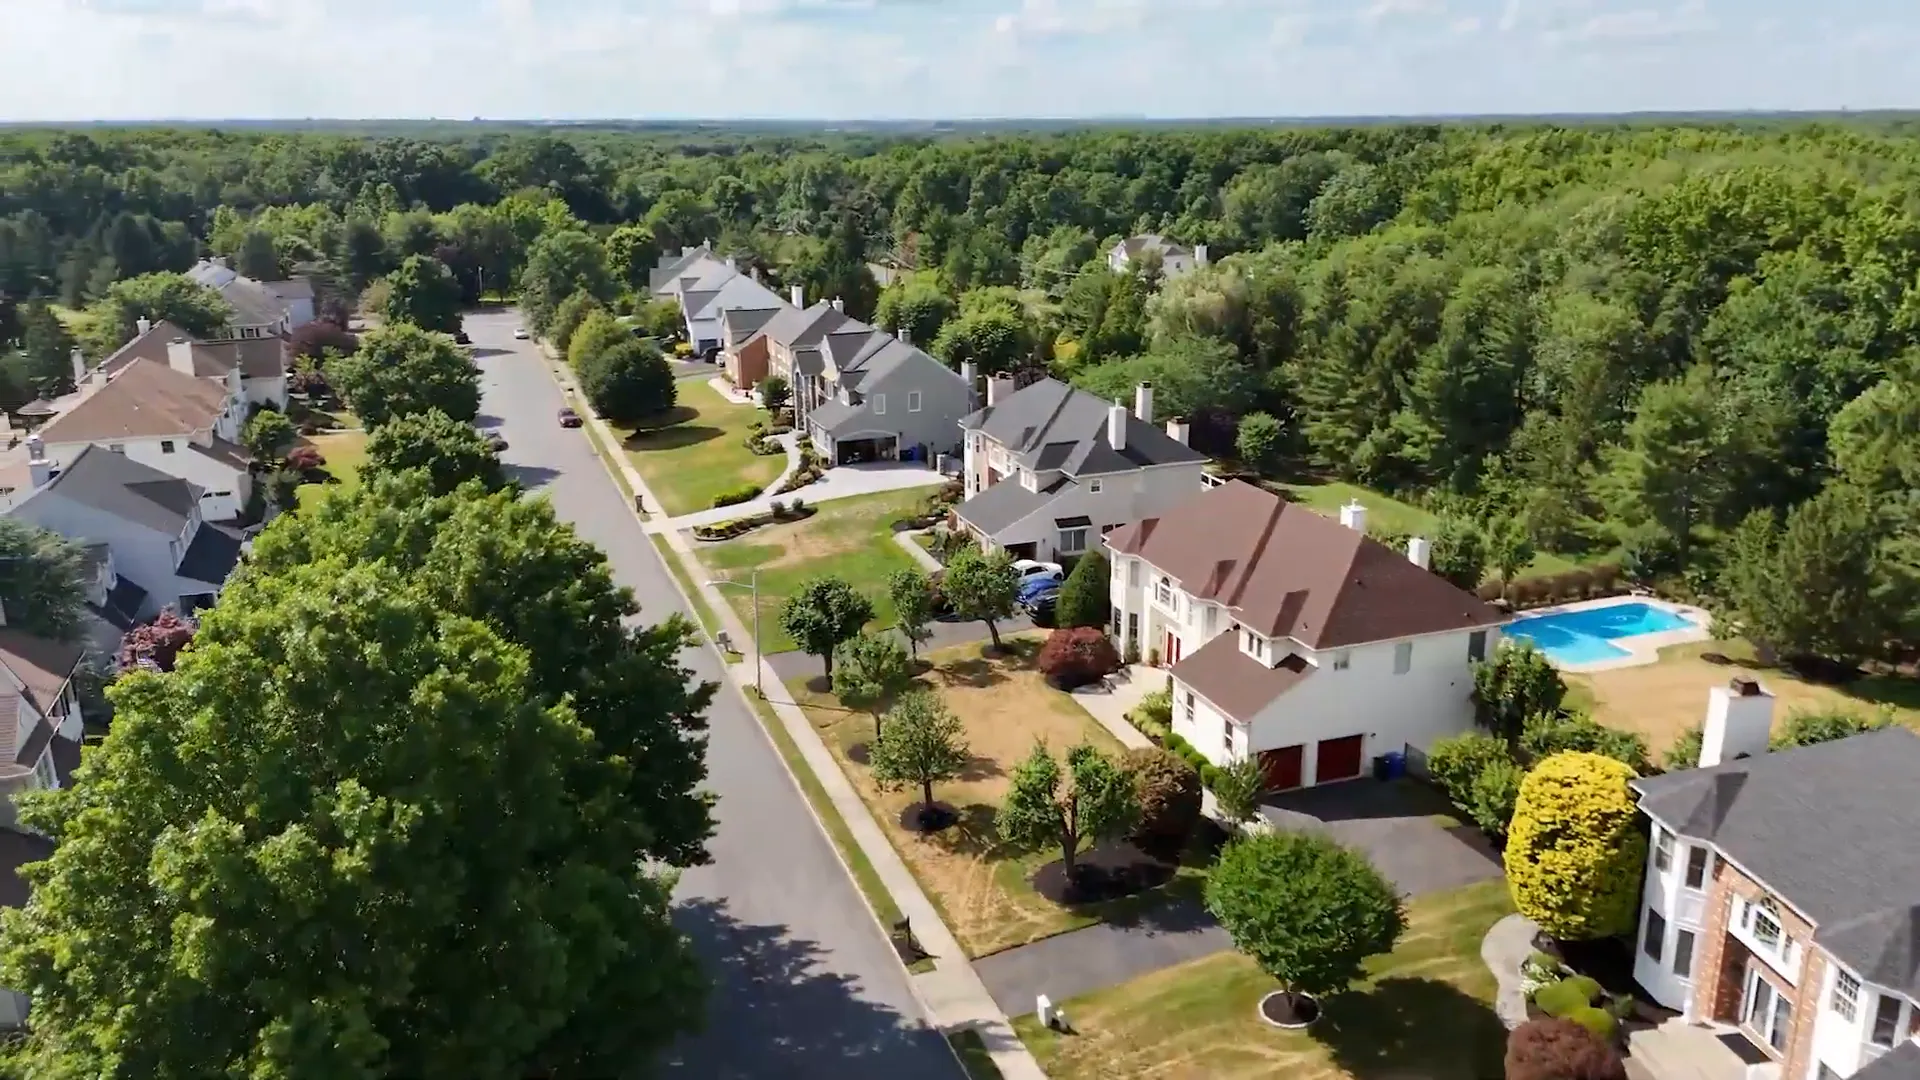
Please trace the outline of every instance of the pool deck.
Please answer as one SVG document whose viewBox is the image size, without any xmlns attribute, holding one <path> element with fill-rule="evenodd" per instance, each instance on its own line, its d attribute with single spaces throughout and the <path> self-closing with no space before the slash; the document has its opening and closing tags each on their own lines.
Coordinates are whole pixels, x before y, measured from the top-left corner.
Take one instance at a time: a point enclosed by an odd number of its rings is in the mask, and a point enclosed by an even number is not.
<svg viewBox="0 0 1920 1080">
<path fill-rule="evenodd" d="M 1588 611 L 1626 604 L 1643 604 L 1669 612 L 1693 624 L 1681 629 L 1606 639 L 1608 644 L 1624 651 L 1629 655 L 1582 663 L 1564 663 L 1546 655 L 1556 668 L 1569 673 L 1583 674 L 1658 663 L 1658 650 L 1669 646 L 1710 640 L 1711 616 L 1705 609 L 1658 599 L 1650 596 L 1630 594 L 1527 610 L 1517 615 L 1515 622 L 1546 616 Z"/>
</svg>

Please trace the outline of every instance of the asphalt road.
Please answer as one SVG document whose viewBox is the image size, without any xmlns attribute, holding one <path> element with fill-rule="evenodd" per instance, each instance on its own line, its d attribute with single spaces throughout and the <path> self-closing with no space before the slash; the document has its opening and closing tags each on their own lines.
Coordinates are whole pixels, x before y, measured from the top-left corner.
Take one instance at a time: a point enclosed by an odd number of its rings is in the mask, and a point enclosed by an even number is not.
<svg viewBox="0 0 1920 1080">
<path fill-rule="evenodd" d="M 960 1078 L 962 1073 L 940 1036 L 926 1025 L 902 967 L 756 719 L 733 688 L 722 685 L 710 710 L 709 785 L 719 796 L 712 864 L 684 872 L 677 894 L 676 919 L 694 939 L 717 983 L 707 1031 L 678 1047 L 665 1071 L 670 1075 L 707 1078 Z M 688 612 L 656 549 L 624 505 L 625 496 L 608 475 L 583 429 L 560 429 L 555 416 L 565 401 L 532 343 L 511 338 L 519 317 L 511 311 L 468 314 L 465 322 L 483 378 L 482 427 L 498 430 L 509 442 L 502 461 L 523 484 L 550 497 L 559 514 L 608 554 L 616 578 L 635 592 L 645 619 Z M 701 679 L 723 681 L 722 660 L 704 642 L 683 657 Z"/>
</svg>

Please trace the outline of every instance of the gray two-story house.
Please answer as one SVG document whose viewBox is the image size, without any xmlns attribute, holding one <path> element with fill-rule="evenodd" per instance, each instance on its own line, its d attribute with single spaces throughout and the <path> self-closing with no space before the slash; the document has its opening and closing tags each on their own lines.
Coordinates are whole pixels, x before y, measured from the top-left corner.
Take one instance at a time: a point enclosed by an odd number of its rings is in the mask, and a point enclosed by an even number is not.
<svg viewBox="0 0 1920 1080">
<path fill-rule="evenodd" d="M 1133 411 L 1048 377 L 1016 391 L 1010 378 L 998 377 L 988 381 L 986 407 L 964 418 L 964 501 L 954 510 L 960 523 L 987 546 L 1006 549 L 1016 557 L 1047 560 L 1075 557 L 1097 547 L 1100 537 L 1117 526 L 1166 513 L 1203 491 L 1206 457 L 1187 445 L 1188 425 L 1175 418 L 1163 430 L 1152 421 L 1152 386 L 1140 383 Z"/>
<path fill-rule="evenodd" d="M 816 347 L 822 369 L 802 388 L 796 388 L 796 401 L 804 394 L 811 402 L 801 421 L 814 447 L 829 464 L 837 465 L 880 460 L 932 462 L 938 454 L 955 454 L 960 446 L 960 421 L 976 407 L 970 382 L 927 353 L 890 334 L 849 320 L 842 328 L 823 335 Z"/>
<path fill-rule="evenodd" d="M 184 614 L 211 605 L 240 558 L 243 542 L 238 531 L 203 521 L 199 487 L 96 445 L 86 447 L 61 470 L 42 458 L 35 459 L 32 491 L 16 502 L 10 515 L 85 545 L 107 544 L 119 581 L 129 581 L 145 591 L 135 616 L 145 620 L 171 604 Z"/>
</svg>

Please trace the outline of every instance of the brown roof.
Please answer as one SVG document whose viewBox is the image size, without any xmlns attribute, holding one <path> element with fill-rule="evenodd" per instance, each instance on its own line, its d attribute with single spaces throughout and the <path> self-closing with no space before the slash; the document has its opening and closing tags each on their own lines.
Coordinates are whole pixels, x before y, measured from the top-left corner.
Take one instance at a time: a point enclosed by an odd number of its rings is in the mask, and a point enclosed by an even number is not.
<svg viewBox="0 0 1920 1080">
<path fill-rule="evenodd" d="M 1310 676 L 1317 669 L 1299 655 L 1290 653 L 1271 669 L 1247 655 L 1240 649 L 1237 631 L 1218 635 L 1194 653 L 1182 659 L 1170 669 L 1170 673 L 1232 719 L 1248 724 L 1270 702 Z"/>
<path fill-rule="evenodd" d="M 0 628 L 0 660 L 26 688 L 32 702 L 44 715 L 57 700 L 84 653 L 83 647 L 54 641 L 11 628 Z"/>
<path fill-rule="evenodd" d="M 148 359 L 163 364 L 169 364 L 169 343 L 175 339 L 189 337 L 185 330 L 168 321 L 163 320 L 151 325 L 146 333 L 138 335 L 106 358 L 102 363 L 110 376 L 130 365 L 135 359 Z"/>
<path fill-rule="evenodd" d="M 176 325 L 163 320 L 119 349 L 102 363 L 110 375 L 115 374 L 137 359 L 147 359 L 170 365 L 169 345 L 177 338 L 192 342 L 192 374 L 203 377 L 223 377 L 236 366 L 240 367 L 243 378 L 271 378 L 285 374 L 284 339 L 274 336 L 210 342 L 194 338 Z"/>
<path fill-rule="evenodd" d="M 1269 637 L 1291 637 L 1316 650 L 1446 631 L 1496 625 L 1507 620 L 1502 613 L 1359 532 L 1255 485 L 1235 480 L 1201 494 L 1164 515 L 1117 528 L 1103 539 L 1113 551 L 1141 557 L 1196 597 L 1226 605 L 1240 622 Z"/>
<path fill-rule="evenodd" d="M 123 438 L 161 438 L 210 429 L 225 409 L 226 391 L 210 381 L 173 370 L 164 363 L 142 357 L 131 362 L 111 377 L 106 386 L 92 391 L 39 432 L 46 444 L 97 442 Z"/>
</svg>

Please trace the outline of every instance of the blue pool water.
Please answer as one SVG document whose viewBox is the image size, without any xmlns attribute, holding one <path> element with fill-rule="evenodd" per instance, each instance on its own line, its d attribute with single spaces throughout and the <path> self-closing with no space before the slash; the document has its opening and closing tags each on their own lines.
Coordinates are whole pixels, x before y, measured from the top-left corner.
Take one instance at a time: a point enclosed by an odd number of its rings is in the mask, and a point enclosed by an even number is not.
<svg viewBox="0 0 1920 1080">
<path fill-rule="evenodd" d="M 1556 664 L 1585 664 L 1628 656 L 1630 652 L 1610 643 L 1614 639 L 1683 629 L 1693 625 L 1690 621 L 1666 609 L 1640 602 L 1634 602 L 1524 618 L 1508 625 L 1504 631 L 1509 636 L 1531 641 Z"/>
</svg>

